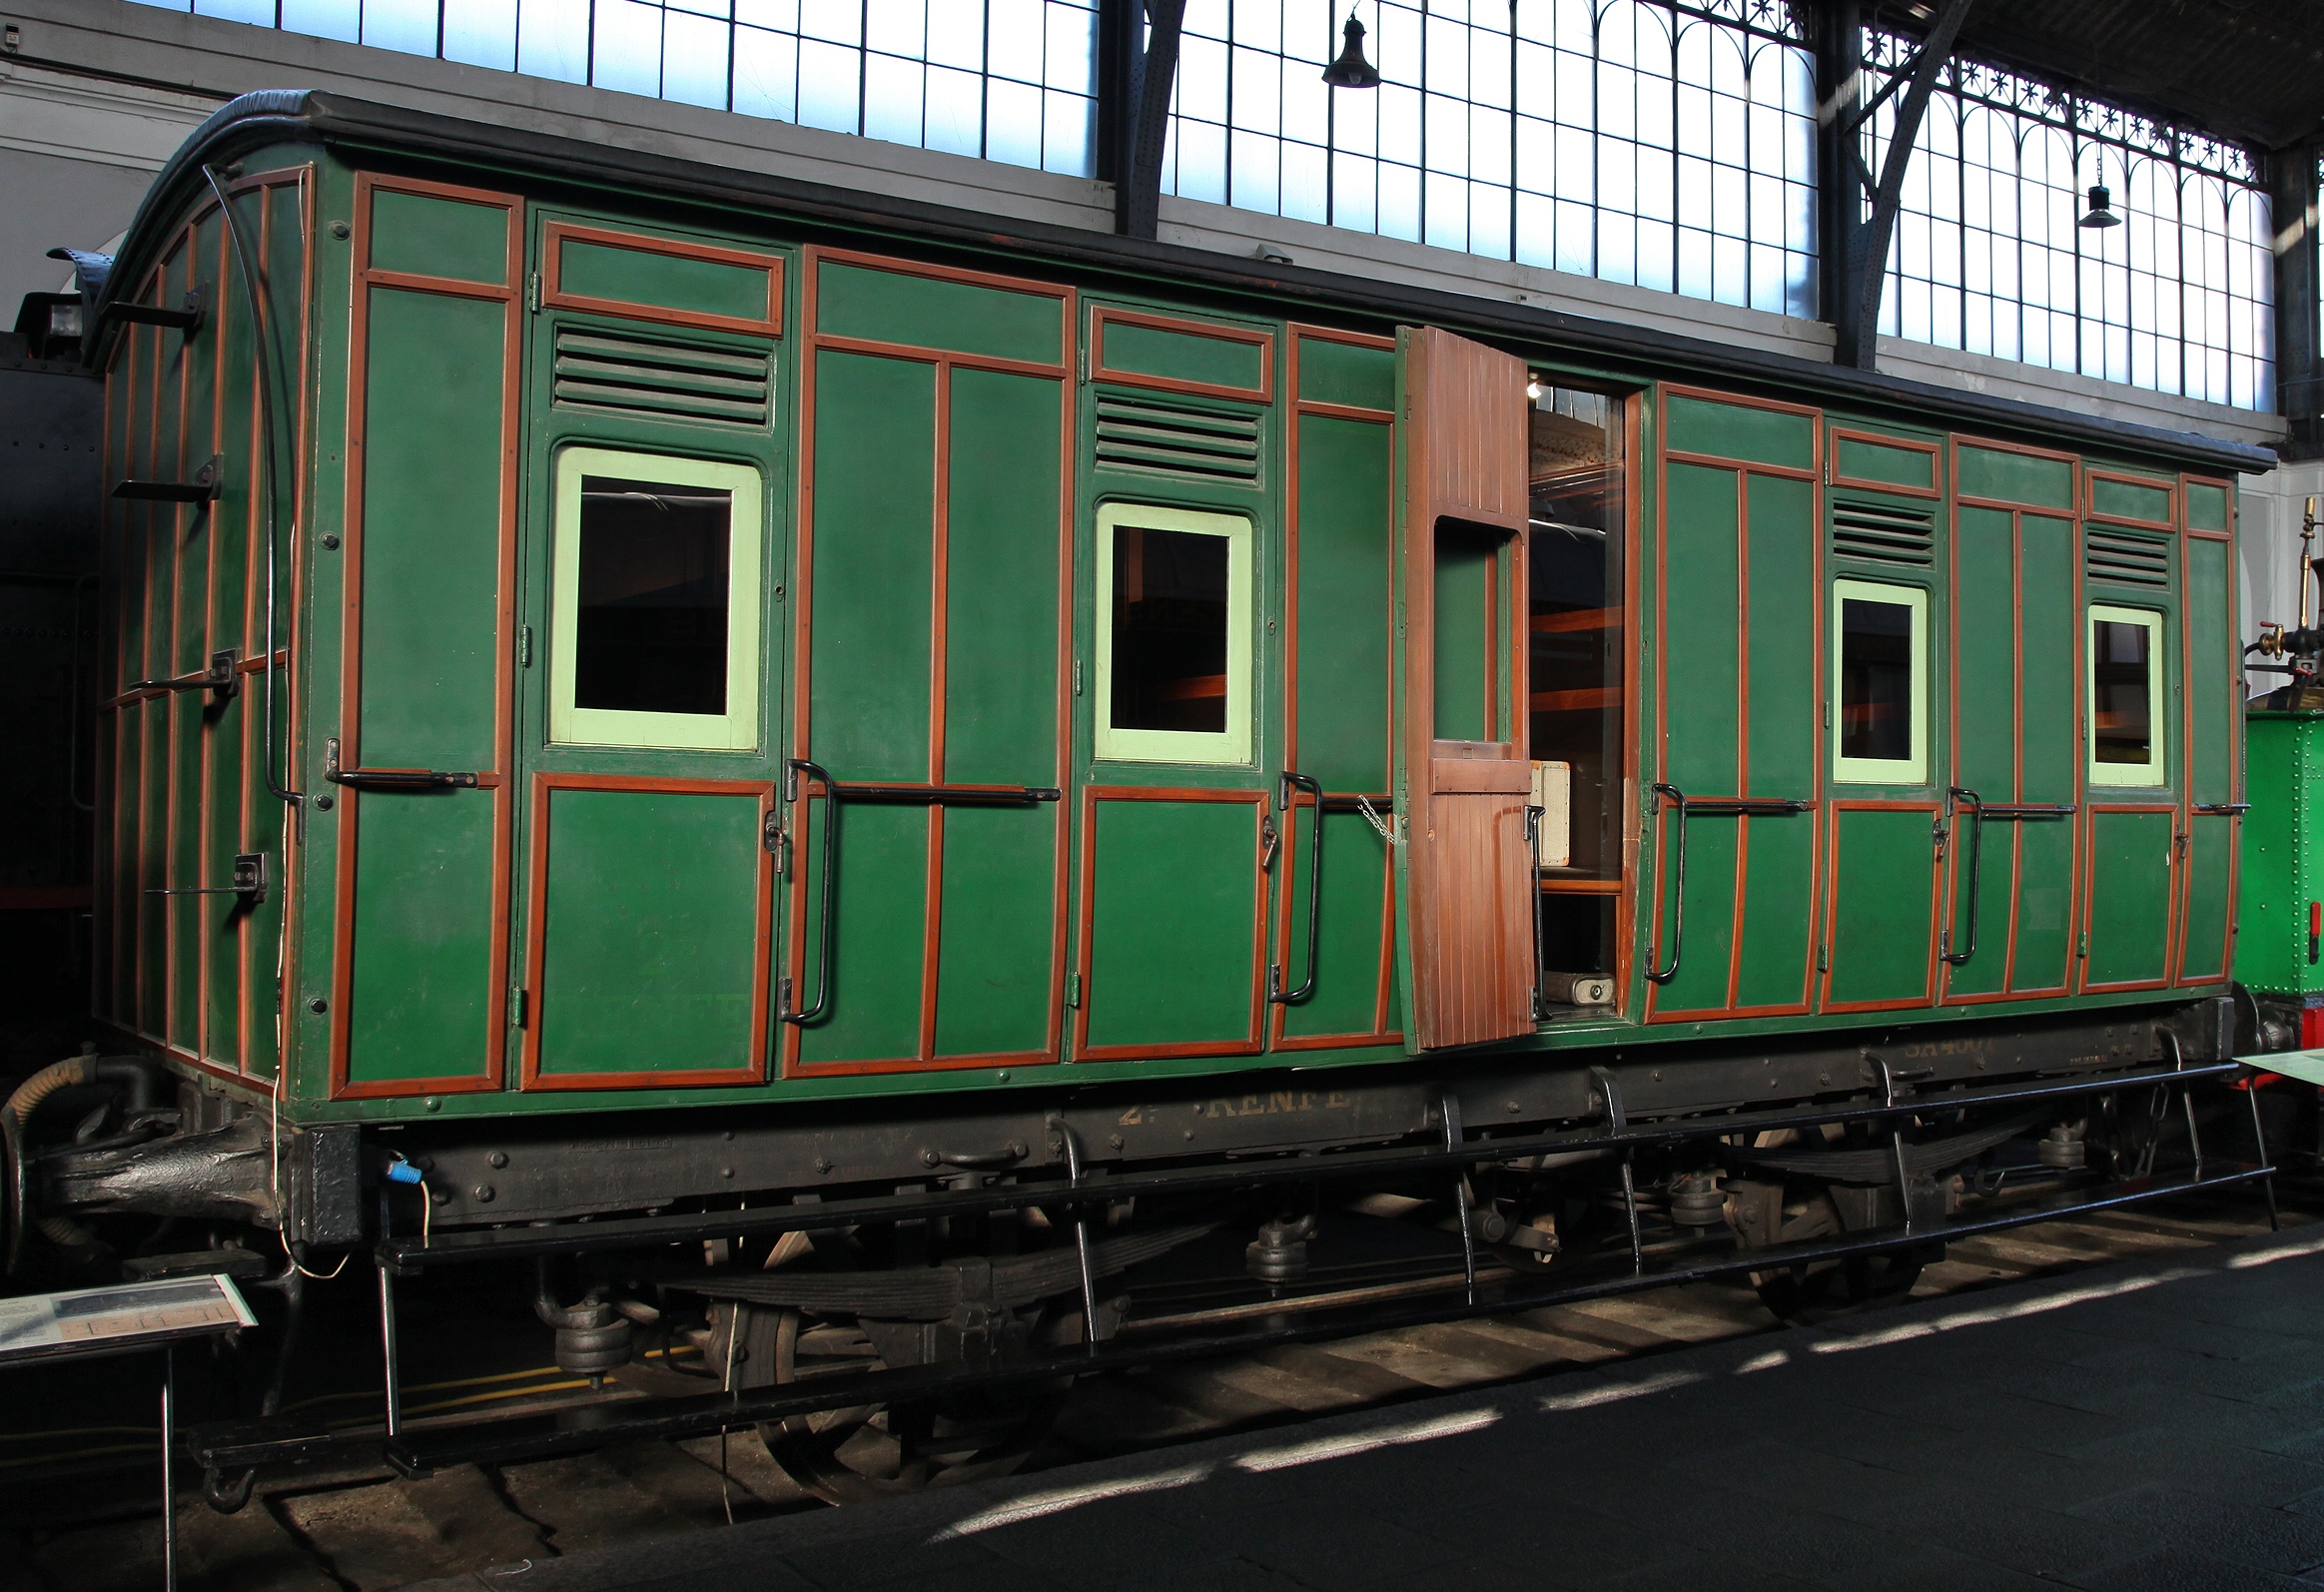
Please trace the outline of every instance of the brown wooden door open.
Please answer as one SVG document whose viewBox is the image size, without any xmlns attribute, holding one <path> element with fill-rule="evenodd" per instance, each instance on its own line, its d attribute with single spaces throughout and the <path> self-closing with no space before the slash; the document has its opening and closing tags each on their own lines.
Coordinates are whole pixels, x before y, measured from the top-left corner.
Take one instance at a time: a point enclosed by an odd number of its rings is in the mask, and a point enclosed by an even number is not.
<svg viewBox="0 0 2324 1592">
<path fill-rule="evenodd" d="M 1477 1044 L 1527 1034 L 1534 1029 L 1533 866 L 1525 823 L 1532 776 L 1527 747 L 1525 659 L 1527 484 L 1527 369 L 1521 360 L 1434 329 L 1403 329 L 1398 334 L 1399 375 L 1405 410 L 1405 503 L 1400 531 L 1404 629 L 1397 781 L 1405 812 L 1399 883 L 1402 893 L 1409 1050 Z"/>
</svg>

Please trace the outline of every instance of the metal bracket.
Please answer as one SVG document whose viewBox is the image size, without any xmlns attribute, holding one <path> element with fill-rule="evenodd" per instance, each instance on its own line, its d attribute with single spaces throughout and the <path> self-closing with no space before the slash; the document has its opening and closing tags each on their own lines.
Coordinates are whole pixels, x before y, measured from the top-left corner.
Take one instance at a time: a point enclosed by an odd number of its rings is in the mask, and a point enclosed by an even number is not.
<svg viewBox="0 0 2324 1592">
<path fill-rule="evenodd" d="M 114 498 L 129 500 L 205 503 L 217 499 L 222 489 L 223 455 L 213 454 L 196 471 L 191 481 L 179 482 L 125 478 L 116 484 L 111 494 Z"/>
<path fill-rule="evenodd" d="M 239 896 L 246 907 L 254 907 L 265 902 L 269 886 L 269 871 L 265 854 L 239 854 L 234 859 L 230 885 L 215 887 L 149 888 L 144 894 L 169 896 L 225 894 Z"/>
<path fill-rule="evenodd" d="M 239 691 L 240 648 L 230 648 L 213 653 L 207 670 L 175 676 L 131 681 L 125 689 L 130 691 L 145 690 L 177 691 L 204 690 L 217 692 L 221 697 L 231 697 Z"/>
<path fill-rule="evenodd" d="M 186 294 L 179 309 L 142 305 L 116 300 L 105 305 L 99 316 L 100 323 L 117 322 L 180 330 L 189 341 L 199 332 L 205 320 L 207 307 L 204 289 L 198 286 Z"/>
</svg>

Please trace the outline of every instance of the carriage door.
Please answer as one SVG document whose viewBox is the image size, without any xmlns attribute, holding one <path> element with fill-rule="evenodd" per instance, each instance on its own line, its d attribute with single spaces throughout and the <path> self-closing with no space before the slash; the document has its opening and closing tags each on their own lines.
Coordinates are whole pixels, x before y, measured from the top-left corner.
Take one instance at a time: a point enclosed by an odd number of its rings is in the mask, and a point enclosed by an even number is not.
<svg viewBox="0 0 2324 1592">
<path fill-rule="evenodd" d="M 1526 663 L 1528 490 L 1527 370 L 1522 361 L 1432 328 L 1398 332 L 1406 496 L 1400 539 L 1402 725 L 1395 776 L 1405 844 L 1399 848 L 1408 1049 L 1416 1051 L 1491 1041 L 1534 1032 L 1534 870 L 1526 827 L 1531 784 L 1526 703 Z"/>
<path fill-rule="evenodd" d="M 2241 788 L 2244 701 L 2240 675 L 2240 628 L 2236 621 L 2230 487 L 2226 481 L 2188 478 L 2181 481 L 2184 534 L 2186 814 L 2177 982 L 2189 985 L 2225 980 L 2232 962 Z"/>
<path fill-rule="evenodd" d="M 526 768 L 518 827 L 521 937 L 516 973 L 522 1088 L 537 1091 L 737 1084 L 766 1077 L 776 841 L 777 651 L 781 503 L 777 346 L 785 262 L 772 254 L 538 217 L 542 310 L 532 323 L 533 392 L 543 398 L 529 446 L 524 628 L 517 648 Z"/>
<path fill-rule="evenodd" d="M 801 520 L 793 588 L 793 717 L 783 774 L 791 864 L 784 907 L 790 929 L 777 992 L 786 1077 L 1038 1063 L 1058 1058 L 1064 985 L 1066 650 L 1071 294 L 1065 288 L 838 251 L 805 252 Z"/>
<path fill-rule="evenodd" d="M 2081 631 L 2086 860 L 2079 986 L 2083 992 L 2161 987 L 2170 978 L 2179 878 L 2188 841 L 2182 822 L 2184 758 L 2181 675 L 2183 635 L 2177 601 L 2176 481 L 2086 468 Z"/>
<path fill-rule="evenodd" d="M 1648 837 L 1656 863 L 1648 1016 L 1661 1021 L 1805 1011 L 1812 981 L 1819 812 L 1817 689 L 1818 414 L 1810 408 L 1665 388 L 1662 397 L 1664 478 L 1658 636 L 1662 735 Z"/>
</svg>

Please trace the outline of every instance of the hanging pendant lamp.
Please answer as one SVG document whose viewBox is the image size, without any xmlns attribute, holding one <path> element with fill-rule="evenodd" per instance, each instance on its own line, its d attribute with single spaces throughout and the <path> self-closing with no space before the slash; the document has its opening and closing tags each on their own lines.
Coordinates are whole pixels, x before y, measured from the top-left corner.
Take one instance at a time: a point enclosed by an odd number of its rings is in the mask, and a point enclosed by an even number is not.
<svg viewBox="0 0 2324 1592">
<path fill-rule="evenodd" d="M 1343 29 L 1344 44 L 1340 56 L 1322 71 L 1321 79 L 1332 88 L 1364 89 L 1377 88 L 1380 82 L 1380 74 L 1366 59 L 1363 50 L 1364 26 L 1354 18 L 1352 7 Z"/>
<path fill-rule="evenodd" d="M 2110 191 L 2101 181 L 2087 189 L 2087 210 L 2076 225 L 2082 229 L 2099 230 L 2121 225 L 2121 218 L 2112 212 L 2110 204 Z M 2097 172 L 2102 180 L 2102 161 Z"/>
</svg>

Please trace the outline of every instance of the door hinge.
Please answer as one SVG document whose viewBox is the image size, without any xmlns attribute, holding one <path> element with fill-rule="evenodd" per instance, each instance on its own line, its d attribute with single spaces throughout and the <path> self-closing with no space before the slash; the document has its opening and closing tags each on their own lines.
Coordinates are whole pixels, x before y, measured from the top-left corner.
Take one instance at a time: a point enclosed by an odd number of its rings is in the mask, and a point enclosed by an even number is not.
<svg viewBox="0 0 2324 1592">
<path fill-rule="evenodd" d="M 778 876 L 786 871 L 784 865 L 785 833 L 782 827 L 779 809 L 770 807 L 764 816 L 762 826 L 762 848 L 775 858 L 774 870 Z"/>
<path fill-rule="evenodd" d="M 512 987 L 510 994 L 510 1026 L 519 1029 L 525 1028 L 527 1023 L 527 991 L 520 987 Z"/>
<path fill-rule="evenodd" d="M 1073 692 L 1078 697 L 1084 693 L 1084 668 L 1083 661 L 1077 657 L 1073 662 L 1072 676 L 1073 680 Z"/>
<path fill-rule="evenodd" d="M 1830 967 L 1830 950 L 1829 945 L 1820 945 L 1817 950 L 1816 969 L 1819 973 L 1828 972 Z"/>
<path fill-rule="evenodd" d="M 1068 1009 L 1080 1009 L 1082 1002 L 1082 978 L 1079 971 L 1067 974 L 1065 1004 Z"/>
<path fill-rule="evenodd" d="M 532 659 L 532 627 L 528 625 L 519 626 L 517 638 L 517 663 L 519 667 L 530 667 Z"/>
<path fill-rule="evenodd" d="M 1832 725 L 1832 718 L 1831 703 L 1827 700 L 1822 707 L 1822 722 L 1825 729 L 1829 730 Z"/>
<path fill-rule="evenodd" d="M 537 314 L 540 310 L 542 301 L 540 272 L 535 271 L 528 273 L 526 287 L 526 305 L 529 312 Z"/>
<path fill-rule="evenodd" d="M 2076 957 L 2085 960 L 2088 955 L 2088 937 L 2086 931 L 2078 935 Z"/>
</svg>

